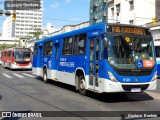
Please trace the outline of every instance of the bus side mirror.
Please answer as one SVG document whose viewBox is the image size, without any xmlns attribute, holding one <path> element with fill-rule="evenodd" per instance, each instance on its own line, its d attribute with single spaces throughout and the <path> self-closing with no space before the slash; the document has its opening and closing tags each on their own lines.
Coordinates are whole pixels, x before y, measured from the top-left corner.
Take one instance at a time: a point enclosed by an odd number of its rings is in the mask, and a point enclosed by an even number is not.
<svg viewBox="0 0 160 120">
<path fill-rule="evenodd" d="M 108 38 L 104 38 L 103 40 L 104 48 L 108 48 Z"/>
</svg>

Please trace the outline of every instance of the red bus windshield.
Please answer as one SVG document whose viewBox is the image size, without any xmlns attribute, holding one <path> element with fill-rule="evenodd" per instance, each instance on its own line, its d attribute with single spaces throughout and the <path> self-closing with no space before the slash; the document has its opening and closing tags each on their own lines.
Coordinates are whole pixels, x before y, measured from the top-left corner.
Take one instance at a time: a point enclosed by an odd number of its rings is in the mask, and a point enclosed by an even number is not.
<svg viewBox="0 0 160 120">
<path fill-rule="evenodd" d="M 27 61 L 25 62 L 29 61 L 27 62 L 31 61 L 31 52 L 27 49 L 15 49 L 14 54 L 14 58 L 15 62 L 20 62 Z"/>
</svg>

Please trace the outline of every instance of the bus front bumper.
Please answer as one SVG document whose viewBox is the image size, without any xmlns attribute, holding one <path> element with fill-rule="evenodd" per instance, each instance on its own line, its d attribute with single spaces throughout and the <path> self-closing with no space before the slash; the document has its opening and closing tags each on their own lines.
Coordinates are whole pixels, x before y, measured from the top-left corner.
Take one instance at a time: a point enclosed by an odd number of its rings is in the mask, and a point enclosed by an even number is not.
<svg viewBox="0 0 160 120">
<path fill-rule="evenodd" d="M 9 68 L 14 69 L 32 69 L 32 64 L 31 64 L 24 66 L 20 66 L 15 64 L 11 64 L 11 67 Z"/>
<path fill-rule="evenodd" d="M 110 80 L 104 79 L 102 83 L 105 83 L 102 85 L 99 85 L 102 87 L 103 86 L 103 92 L 136 92 L 136 91 L 133 90 L 137 90 L 135 89 L 139 90 L 141 91 L 137 91 L 138 92 L 144 91 L 147 90 L 156 90 L 157 82 L 157 80 L 151 81 L 153 82 L 139 83 L 126 83 L 114 82 Z M 101 91 L 102 93 L 102 88 Z"/>
</svg>

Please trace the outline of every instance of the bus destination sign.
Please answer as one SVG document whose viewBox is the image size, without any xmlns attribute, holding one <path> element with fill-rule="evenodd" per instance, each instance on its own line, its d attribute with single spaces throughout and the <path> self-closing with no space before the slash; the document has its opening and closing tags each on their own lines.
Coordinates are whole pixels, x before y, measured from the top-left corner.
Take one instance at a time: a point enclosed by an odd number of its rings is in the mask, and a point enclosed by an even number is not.
<svg viewBox="0 0 160 120">
<path fill-rule="evenodd" d="M 120 33 L 133 34 L 142 35 L 146 35 L 145 29 L 143 28 L 138 28 L 123 26 L 112 26 L 111 31 L 112 32 Z"/>
<path fill-rule="evenodd" d="M 15 48 L 15 51 L 26 52 L 31 51 L 27 48 Z"/>
</svg>

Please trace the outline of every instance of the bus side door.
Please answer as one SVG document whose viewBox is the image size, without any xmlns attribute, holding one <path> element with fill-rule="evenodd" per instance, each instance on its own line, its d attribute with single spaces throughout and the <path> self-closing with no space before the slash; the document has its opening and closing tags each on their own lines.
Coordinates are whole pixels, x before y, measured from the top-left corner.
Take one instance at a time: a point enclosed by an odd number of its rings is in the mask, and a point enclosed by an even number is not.
<svg viewBox="0 0 160 120">
<path fill-rule="evenodd" d="M 93 38 L 89 38 L 89 47 L 90 45 L 89 50 L 89 88 L 95 90 L 99 90 L 98 87 L 99 86 L 98 83 L 98 73 L 99 65 L 98 61 L 99 55 L 99 45 L 100 37 L 91 37 Z"/>
<path fill-rule="evenodd" d="M 59 60 L 60 50 L 59 52 L 60 48 L 60 43 L 54 43 L 54 49 L 55 47 L 54 52 L 54 65 L 53 63 L 54 66 L 53 67 L 55 71 L 54 74 L 54 79 L 57 80 L 58 78 L 58 70 Z"/>
</svg>

